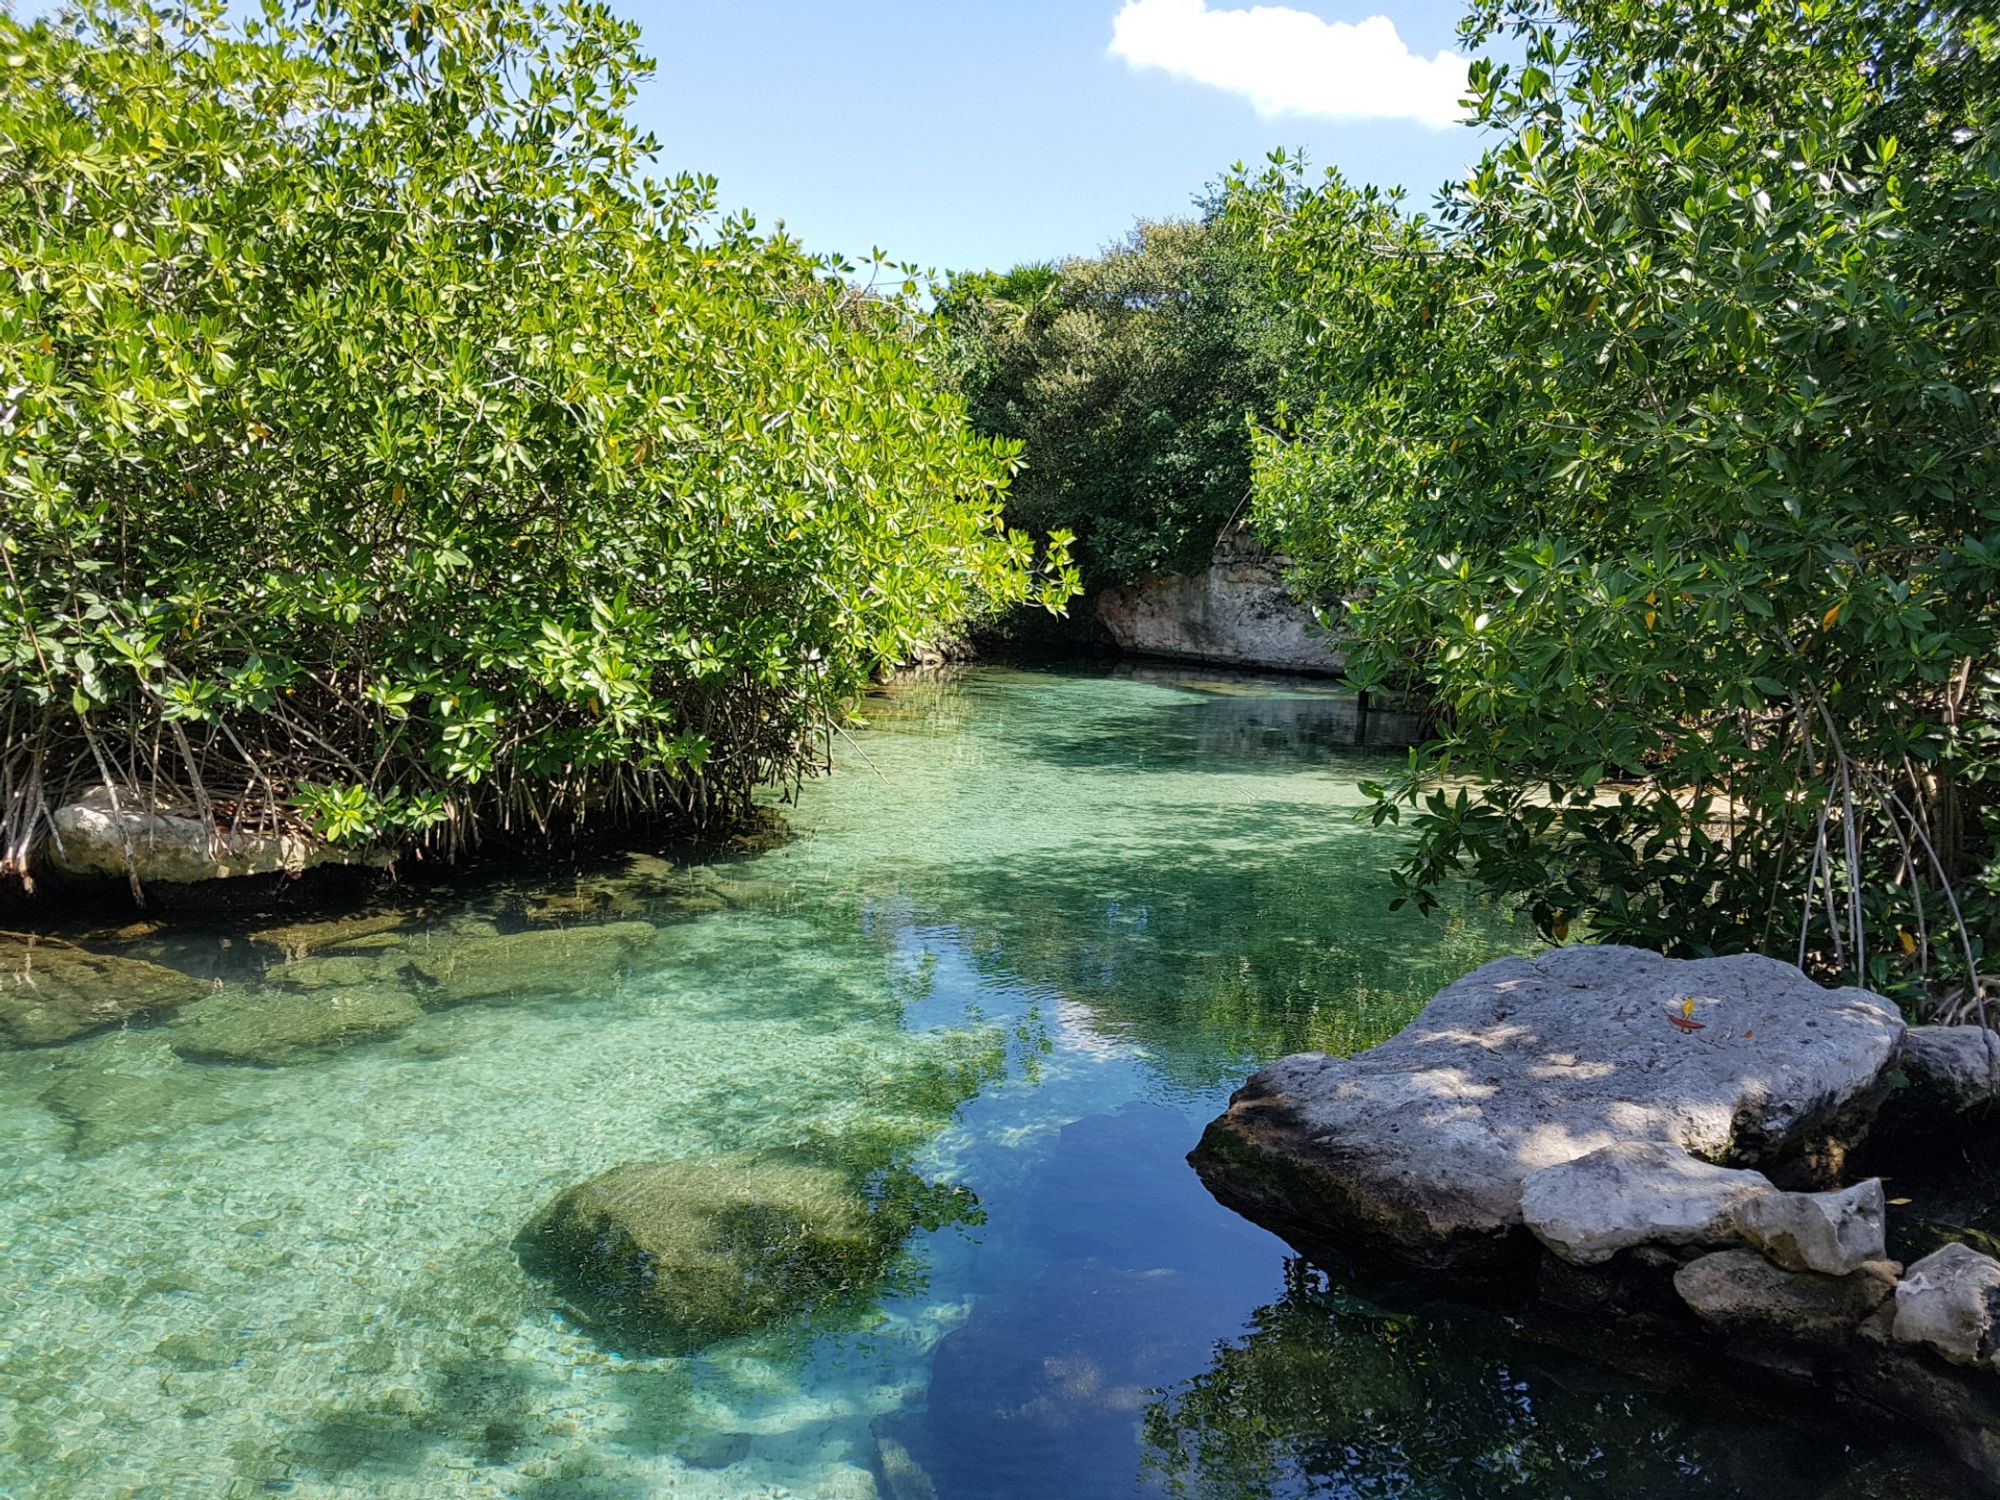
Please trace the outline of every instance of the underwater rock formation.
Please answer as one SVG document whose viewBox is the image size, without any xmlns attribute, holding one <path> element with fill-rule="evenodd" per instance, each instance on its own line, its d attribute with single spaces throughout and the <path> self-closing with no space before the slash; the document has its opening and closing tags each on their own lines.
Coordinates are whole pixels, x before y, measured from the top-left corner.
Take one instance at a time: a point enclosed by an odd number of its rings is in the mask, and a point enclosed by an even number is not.
<svg viewBox="0 0 2000 1500">
<path fill-rule="evenodd" d="M 142 960 L 98 954 L 55 939 L 0 933 L 0 1048 L 56 1045 L 111 1026 L 167 1015 L 212 993 L 209 982 Z"/>
<path fill-rule="evenodd" d="M 397 1036 L 422 1015 L 422 1008 L 407 994 L 379 988 L 294 994 L 281 991 L 239 992 L 201 1003 L 170 1028 L 172 1050 L 191 1061 L 279 1067 L 305 1063 L 348 1046 Z"/>
<path fill-rule="evenodd" d="M 869 1199 L 846 1171 L 784 1156 L 736 1155 L 628 1163 L 563 1191 L 522 1230 L 515 1247 L 527 1269 L 551 1280 L 587 1319 L 619 1339 L 645 1347 L 684 1352 L 843 1300 L 872 1287 L 889 1266 L 914 1222 L 908 1214 Z"/>
</svg>

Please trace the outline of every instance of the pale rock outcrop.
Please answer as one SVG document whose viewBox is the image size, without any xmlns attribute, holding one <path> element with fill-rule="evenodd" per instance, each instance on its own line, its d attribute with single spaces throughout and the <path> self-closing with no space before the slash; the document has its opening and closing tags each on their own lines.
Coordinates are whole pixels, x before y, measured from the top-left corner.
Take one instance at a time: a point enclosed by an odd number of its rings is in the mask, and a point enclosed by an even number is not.
<svg viewBox="0 0 2000 1500">
<path fill-rule="evenodd" d="M 225 823 L 212 829 L 184 811 L 147 806 L 131 792 L 114 801 L 108 791 L 100 787 L 54 810 L 47 852 L 51 864 L 68 875 L 124 879 L 130 872 L 142 883 L 182 884 L 250 875 L 290 874 L 325 865 L 384 866 L 390 861 L 386 850 L 340 848 L 293 832 L 230 832 Z"/>
<path fill-rule="evenodd" d="M 1525 1251 L 1522 1190 L 1529 1175 L 1621 1142 L 1667 1143 L 1707 1161 L 1814 1180 L 1832 1179 L 1875 1113 L 1905 1028 L 1891 1004 L 1858 989 L 1825 990 L 1792 966 L 1759 955 L 1684 961 L 1630 948 L 1601 945 L 1493 962 L 1446 988 L 1396 1038 L 1348 1059 L 1305 1053 L 1281 1059 L 1250 1078 L 1190 1157 L 1217 1198 L 1307 1248 L 1374 1248 L 1429 1266 L 1489 1271 Z"/>
<path fill-rule="evenodd" d="M 1742 1203 L 1735 1211 L 1735 1226 L 1749 1243 L 1782 1269 L 1839 1276 L 1858 1270 L 1863 1264 L 1886 1258 L 1886 1201 L 1880 1179 L 1869 1179 L 1837 1193 L 1776 1193 Z"/>
<path fill-rule="evenodd" d="M 1897 1286 L 1893 1337 L 1900 1342 L 1928 1347 L 1955 1364 L 2000 1369 L 2000 1262 L 1962 1244 L 1952 1243 L 1910 1266 L 1904 1280 Z"/>
<path fill-rule="evenodd" d="M 1732 1215 L 1747 1202 L 1776 1191 L 1762 1173 L 1719 1167 L 1691 1156 L 1677 1145 L 1655 1140 L 1617 1143 L 1525 1177 L 1521 1205 L 1526 1227 L 1551 1251 L 1577 1266 L 1601 1264 L 1619 1251 L 1645 1244 L 1680 1246 L 1732 1245 L 1739 1237 Z"/>
<path fill-rule="evenodd" d="M 1221 534 L 1208 567 L 1197 573 L 1152 575 L 1104 591 L 1096 600 L 1098 617 L 1121 649 L 1143 654 L 1279 670 L 1340 673 L 1345 659 L 1318 630 L 1307 607 L 1286 591 L 1283 559 L 1271 556 L 1247 527 L 1235 526 Z"/>
</svg>

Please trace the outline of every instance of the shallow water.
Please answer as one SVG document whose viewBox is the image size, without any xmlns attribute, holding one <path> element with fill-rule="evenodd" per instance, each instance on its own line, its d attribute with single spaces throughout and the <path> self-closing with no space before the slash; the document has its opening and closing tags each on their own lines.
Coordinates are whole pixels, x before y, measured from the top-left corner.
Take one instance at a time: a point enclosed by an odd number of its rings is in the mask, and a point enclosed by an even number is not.
<svg viewBox="0 0 2000 1500">
<path fill-rule="evenodd" d="M 644 856 L 536 881 L 490 879 L 429 895 L 409 930 L 363 939 L 343 982 L 439 997 L 412 965 L 509 934 L 638 921 L 659 928 L 641 954 L 534 970 L 522 989 L 427 1012 L 401 1034 L 279 1069 L 185 1061 L 173 1048 L 199 1018 L 0 1057 L 0 1496 L 838 1497 L 1369 1496 L 1951 1495 L 1954 1478 L 1839 1421 L 1765 1418 L 1650 1394 L 1448 1308 L 1383 1308 L 1209 1200 L 1182 1156 L 1256 1062 L 1301 1047 L 1349 1050 L 1386 1037 L 1442 982 L 1526 937 L 1475 906 L 1426 920 L 1385 910 L 1394 835 L 1354 821 L 1358 781 L 1387 763 L 1354 745 L 1352 704 L 1310 684 L 984 668 L 884 693 L 834 778 L 804 790 L 785 846 L 695 869 Z M 979 1216 L 918 1235 L 876 1295 L 684 1358 L 620 1346 L 520 1268 L 513 1236 L 561 1188 L 626 1160 L 801 1148 L 835 1159 L 899 1162 L 977 1195 Z M 242 988 L 286 955 L 241 926 L 153 934 L 130 950 Z"/>
</svg>

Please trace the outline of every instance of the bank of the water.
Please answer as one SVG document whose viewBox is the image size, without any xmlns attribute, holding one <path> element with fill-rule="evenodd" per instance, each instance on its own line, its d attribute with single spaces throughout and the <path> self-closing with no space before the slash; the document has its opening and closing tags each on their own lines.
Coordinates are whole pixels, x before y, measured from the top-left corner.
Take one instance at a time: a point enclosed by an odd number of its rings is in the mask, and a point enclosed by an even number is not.
<svg viewBox="0 0 2000 1500">
<path fill-rule="evenodd" d="M 242 923 L 168 928 L 125 947 L 221 985 L 171 1023 L 0 1056 L 0 1494 L 602 1497 L 1280 1495 L 1863 1495 L 1953 1492 L 1925 1455 L 1806 1412 L 1779 1417 L 1650 1393 L 1443 1306 L 1371 1303 L 1337 1268 L 1313 1268 L 1209 1199 L 1181 1157 L 1244 1073 L 1283 1051 L 1364 1047 L 1393 1033 L 1441 982 L 1525 938 L 1475 906 L 1426 922 L 1384 908 L 1392 835 L 1354 821 L 1358 781 L 1384 764 L 1353 747 L 1351 703 L 1323 684 L 986 668 L 901 684 L 878 699 L 838 777 L 804 790 L 788 845 L 702 867 L 644 858 L 432 891 L 410 923 L 358 936 L 339 983 L 408 1003 L 400 1030 L 267 1069 L 187 1058 L 203 1006 L 253 994 L 293 952 Z M 628 1350 L 598 1336 L 519 1264 L 513 1236 L 559 1190 L 625 1160 L 796 1149 L 873 1160 L 884 1151 L 979 1196 L 983 1219 L 918 1234 L 886 1283 L 861 1306 L 683 1358 Z M 496 942 L 637 923 L 573 962 L 531 962 Z M 438 955 L 507 952 L 523 983 L 496 990 Z"/>
</svg>

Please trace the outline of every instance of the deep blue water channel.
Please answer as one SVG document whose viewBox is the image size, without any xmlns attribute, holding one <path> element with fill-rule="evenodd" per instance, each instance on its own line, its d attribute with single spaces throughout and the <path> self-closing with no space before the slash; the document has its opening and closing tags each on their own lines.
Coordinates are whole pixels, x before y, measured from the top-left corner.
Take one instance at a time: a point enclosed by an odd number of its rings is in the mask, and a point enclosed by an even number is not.
<svg viewBox="0 0 2000 1500">
<path fill-rule="evenodd" d="M 645 854 L 424 892 L 400 923 L 272 932 L 272 920 L 133 931 L 126 951 L 219 980 L 216 996 L 168 1023 L 0 1057 L 0 1496 L 826 1497 L 830 1500 L 1084 1500 L 1128 1496 L 1883 1496 L 1954 1493 L 1948 1472 L 1839 1418 L 1761 1413 L 1722 1390 L 1703 1400 L 1664 1395 L 1509 1335 L 1500 1319 L 1443 1306 L 1380 1305 L 1343 1272 L 1317 1269 L 1209 1199 L 1182 1157 L 1246 1072 L 1285 1050 L 1360 1048 L 1393 1033 L 1441 983 L 1529 937 L 1470 902 L 1427 920 L 1385 909 L 1396 834 L 1355 821 L 1359 781 L 1388 762 L 1355 746 L 1353 703 L 1324 687 L 1183 673 L 985 669 L 902 683 L 878 697 L 835 777 L 804 789 L 784 845 L 693 867 Z M 796 1149 L 883 1152 L 978 1197 L 978 1215 L 918 1235 L 875 1296 L 688 1356 L 622 1346 L 521 1269 L 512 1238 L 559 1189 L 628 1160 Z M 415 993 L 426 1010 L 398 1034 L 265 1067 L 184 1057 L 203 1004 L 319 983 L 359 997 Z M 441 1006 L 438 973 L 478 974 L 503 954 L 518 980 Z M 556 962 L 507 941 L 566 933 Z"/>
</svg>

